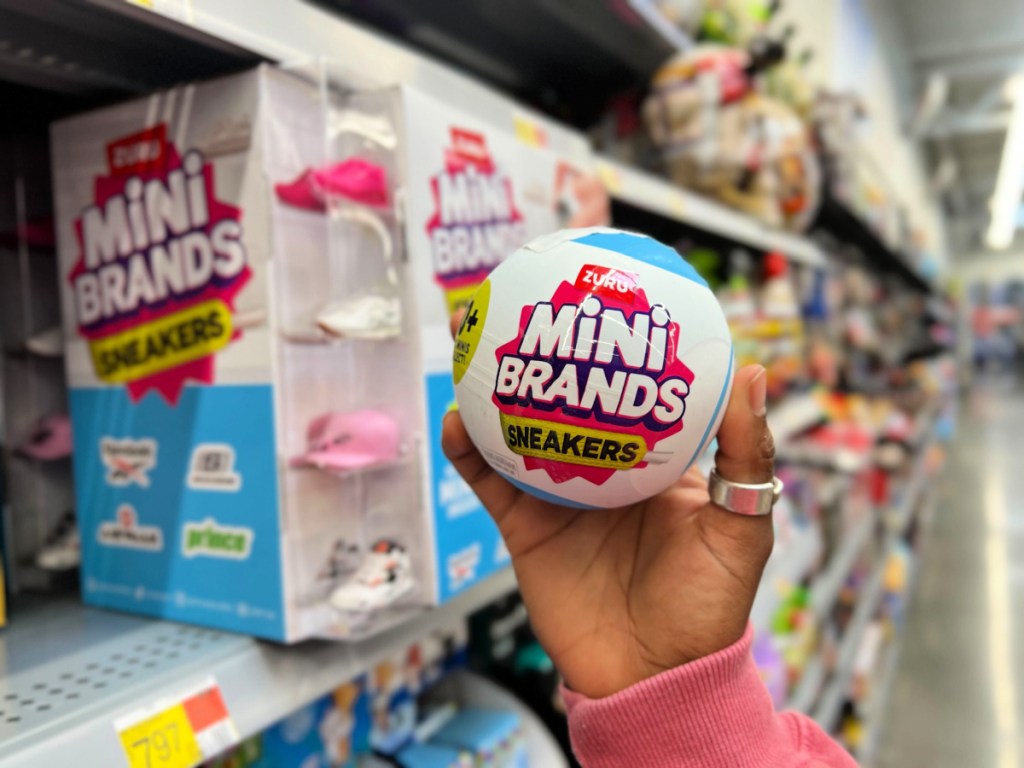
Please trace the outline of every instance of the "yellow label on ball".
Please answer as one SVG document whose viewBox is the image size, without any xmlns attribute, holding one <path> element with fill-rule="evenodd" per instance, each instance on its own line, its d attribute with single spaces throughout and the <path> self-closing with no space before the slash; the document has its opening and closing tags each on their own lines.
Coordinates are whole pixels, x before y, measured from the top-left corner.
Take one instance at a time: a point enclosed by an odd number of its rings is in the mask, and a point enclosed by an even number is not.
<svg viewBox="0 0 1024 768">
<path fill-rule="evenodd" d="M 453 374 L 455 385 L 459 384 L 469 367 L 474 355 L 480 344 L 490 298 L 491 284 L 489 280 L 485 280 L 479 287 L 468 305 L 461 324 L 456 335 L 453 357 Z"/>
<path fill-rule="evenodd" d="M 647 447 L 643 437 L 505 414 L 501 412 L 500 419 L 504 439 L 509 449 L 519 455 L 568 463 L 615 470 L 630 469 L 643 460 L 647 452 Z"/>
</svg>

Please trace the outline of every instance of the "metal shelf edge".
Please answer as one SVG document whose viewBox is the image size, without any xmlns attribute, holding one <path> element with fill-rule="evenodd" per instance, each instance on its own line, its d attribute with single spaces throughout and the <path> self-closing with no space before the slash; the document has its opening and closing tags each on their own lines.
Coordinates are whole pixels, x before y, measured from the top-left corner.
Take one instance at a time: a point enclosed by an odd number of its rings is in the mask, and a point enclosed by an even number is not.
<svg viewBox="0 0 1024 768">
<path fill-rule="evenodd" d="M 857 603 L 854 614 L 840 644 L 835 671 L 814 713 L 814 718 L 824 729 L 830 729 L 838 716 L 853 670 L 854 659 L 863 634 L 882 598 L 886 557 L 884 553 Z"/>
<path fill-rule="evenodd" d="M 811 266 L 824 266 L 825 258 L 820 249 L 810 240 L 802 236 L 769 228 L 748 216 L 649 173 L 600 156 L 597 159 L 597 170 L 609 193 L 617 199 L 674 221 L 746 244 L 762 250 L 780 250 L 792 260 Z"/>
<path fill-rule="evenodd" d="M 289 647 L 256 641 L 250 638 L 205 631 L 216 639 L 210 648 L 187 655 L 139 684 L 114 691 L 74 708 L 67 705 L 64 712 L 0 745 L 0 760 L 6 768 L 46 765 L 106 766 L 122 764 L 125 758 L 112 723 L 118 718 L 164 698 L 178 696 L 195 683 L 211 676 L 218 682 L 230 714 L 242 738 L 253 735 L 365 671 L 388 656 L 402 651 L 409 642 L 444 627 L 516 588 L 516 580 L 510 567 L 437 608 L 427 610 L 379 635 L 354 643 L 314 642 Z M 68 610 L 87 611 L 90 624 L 126 622 L 145 631 L 150 624 L 174 629 L 181 626 L 68 605 Z M 63 658 L 47 659 L 71 670 L 73 661 L 84 655 L 76 637 L 70 637 Z M 108 647 L 117 640 L 106 636 L 101 641 Z M 134 642 L 130 634 L 124 640 L 126 647 Z M 31 627 L 23 627 L 29 636 Z"/>
</svg>

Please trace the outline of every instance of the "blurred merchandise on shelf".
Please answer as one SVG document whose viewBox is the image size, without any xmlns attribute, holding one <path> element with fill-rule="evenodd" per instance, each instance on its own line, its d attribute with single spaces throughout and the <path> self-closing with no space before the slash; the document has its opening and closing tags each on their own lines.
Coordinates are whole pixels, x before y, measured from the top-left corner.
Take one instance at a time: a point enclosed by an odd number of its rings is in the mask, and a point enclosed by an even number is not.
<svg viewBox="0 0 1024 768">
<path fill-rule="evenodd" d="M 496 682 L 529 707 L 556 738 L 565 754 L 571 754 L 565 710 L 560 693 L 561 679 L 550 658 L 540 645 L 533 631 L 521 596 L 517 593 L 499 600 L 472 615 L 469 620 L 470 636 L 469 648 L 471 669 Z"/>
<path fill-rule="evenodd" d="M 68 405 L 60 321 L 58 266 L 54 248 L 51 181 L 48 168 L 45 130 L 35 135 L 0 136 L 0 400 L 0 458 L 2 462 L 3 555 L 7 588 L 13 593 L 26 592 L 58 593 L 73 590 L 78 584 L 79 549 L 72 476 L 72 426 L 67 414 Z"/>
<path fill-rule="evenodd" d="M 808 227 L 815 214 L 820 181 L 820 171 L 807 126 L 788 105 L 757 92 L 757 74 L 774 66 L 786 55 L 784 43 L 757 37 L 747 50 L 708 44 L 674 57 L 655 74 L 651 92 L 642 106 L 643 120 L 673 182 L 705 193 L 770 225 L 801 231 Z"/>
<path fill-rule="evenodd" d="M 280 768 L 287 765 L 305 768 L 353 768 L 380 764 L 405 768 L 528 768 L 530 752 L 541 746 L 529 740 L 554 742 L 521 714 L 525 709 L 507 694 L 490 690 L 464 672 L 467 661 L 465 625 L 461 622 L 440 629 L 409 643 L 402 651 L 377 663 L 365 674 L 343 684 L 255 736 L 240 743 L 228 753 L 206 763 L 207 768 Z M 536 761 L 537 768 L 557 768 L 556 764 Z"/>
</svg>

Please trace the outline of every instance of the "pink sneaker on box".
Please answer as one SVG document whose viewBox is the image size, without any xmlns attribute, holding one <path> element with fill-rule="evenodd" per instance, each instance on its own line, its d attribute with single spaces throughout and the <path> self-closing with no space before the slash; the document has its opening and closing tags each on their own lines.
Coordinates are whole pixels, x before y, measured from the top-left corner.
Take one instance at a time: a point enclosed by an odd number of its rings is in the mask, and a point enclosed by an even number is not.
<svg viewBox="0 0 1024 768">
<path fill-rule="evenodd" d="M 389 206 L 389 197 L 386 171 L 382 167 L 359 158 L 351 158 L 340 163 L 313 171 L 314 182 L 327 194 L 339 196 L 358 203 L 377 208 L 385 208 Z"/>
<path fill-rule="evenodd" d="M 316 186 L 313 169 L 307 169 L 294 181 L 287 183 L 278 183 L 274 185 L 275 194 L 284 203 L 290 206 L 316 212 L 326 212 L 326 204 L 322 193 Z"/>
</svg>

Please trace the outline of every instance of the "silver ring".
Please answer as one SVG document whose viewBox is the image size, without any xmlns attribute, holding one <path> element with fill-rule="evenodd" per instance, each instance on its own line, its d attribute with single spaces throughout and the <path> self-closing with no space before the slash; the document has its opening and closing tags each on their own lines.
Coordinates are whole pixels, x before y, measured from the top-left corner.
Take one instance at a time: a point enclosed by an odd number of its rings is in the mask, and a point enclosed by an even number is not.
<svg viewBox="0 0 1024 768">
<path fill-rule="evenodd" d="M 770 482 L 755 484 L 741 483 L 728 480 L 720 476 L 716 470 L 712 469 L 708 482 L 708 488 L 710 499 L 714 504 L 733 513 L 750 516 L 760 516 L 769 514 L 783 492 L 784 484 L 777 476 Z"/>
</svg>

